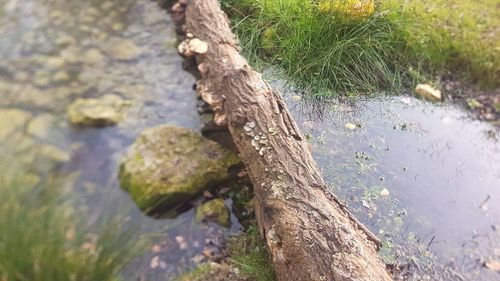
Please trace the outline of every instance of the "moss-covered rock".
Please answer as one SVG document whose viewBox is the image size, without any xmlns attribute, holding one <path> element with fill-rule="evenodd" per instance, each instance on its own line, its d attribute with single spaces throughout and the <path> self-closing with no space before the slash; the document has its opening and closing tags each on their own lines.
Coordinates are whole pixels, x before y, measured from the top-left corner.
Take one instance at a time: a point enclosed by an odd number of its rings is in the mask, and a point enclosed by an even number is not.
<svg viewBox="0 0 500 281">
<path fill-rule="evenodd" d="M 226 227 L 230 227 L 230 216 L 229 211 L 226 207 L 222 199 L 216 199 L 206 202 L 201 205 L 196 209 L 195 220 L 198 224 L 207 221 L 211 221 L 215 222 L 220 225 Z"/>
<path fill-rule="evenodd" d="M 122 163 L 120 168 L 119 177 L 122 188 L 129 192 L 138 207 L 146 211 L 151 211 L 159 207 L 166 209 L 175 207 L 185 202 L 211 185 L 227 180 L 229 176 L 228 168 L 233 165 L 239 163 L 239 158 L 233 153 L 225 149 L 215 142 L 204 138 L 199 134 L 183 128 L 165 125 L 145 130 L 134 143 Z"/>
<path fill-rule="evenodd" d="M 115 125 L 116 124 L 123 120 L 126 107 L 131 106 L 131 102 L 113 94 L 108 94 L 96 99 L 78 99 L 68 107 L 67 114 L 69 122 L 75 125 L 82 126 L 90 126 L 99 127 Z"/>
</svg>

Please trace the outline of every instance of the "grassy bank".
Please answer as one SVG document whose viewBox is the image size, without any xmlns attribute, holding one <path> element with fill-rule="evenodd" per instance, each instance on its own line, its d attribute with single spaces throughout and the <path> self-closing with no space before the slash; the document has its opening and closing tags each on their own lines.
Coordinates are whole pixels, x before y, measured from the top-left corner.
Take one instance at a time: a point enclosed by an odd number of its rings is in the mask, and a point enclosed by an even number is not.
<svg viewBox="0 0 500 281">
<path fill-rule="evenodd" d="M 251 226 L 242 234 L 231 241 L 230 246 L 231 259 L 235 266 L 239 268 L 244 276 L 256 281 L 271 281 L 275 280 L 274 272 L 272 268 L 270 259 L 265 244 L 258 231 L 257 226 Z"/>
<path fill-rule="evenodd" d="M 137 249 L 136 242 L 121 220 L 115 218 L 103 219 L 96 224 L 89 225 L 73 208 L 68 200 L 61 197 L 61 189 L 49 181 L 41 181 L 38 177 L 31 174 L 7 169 L 3 166 L 0 182 L 0 281 L 66 281 L 70 280 L 87 281 L 105 280 L 112 281 L 122 280 L 120 276 L 120 270 L 132 257 Z"/>
<path fill-rule="evenodd" d="M 225 261 L 221 263 L 203 263 L 196 268 L 178 277 L 175 281 L 203 281 L 207 280 L 216 281 L 246 281 L 250 280 L 255 281 L 272 281 L 276 280 L 268 253 L 266 249 L 265 243 L 260 236 L 255 226 L 250 226 L 246 231 L 230 238 L 228 242 L 228 252 L 229 258 Z"/>
<path fill-rule="evenodd" d="M 500 23 L 496 0 L 471 1 L 431 0 L 392 0 L 377 2 L 362 0 L 223 0 L 223 6 L 229 14 L 247 57 L 255 66 L 263 63 L 279 66 L 298 85 L 307 91 L 319 96 L 392 90 L 417 83 L 433 81 L 436 77 L 449 76 L 475 83 L 487 88 L 498 87 L 500 72 L 499 39 L 495 29 Z"/>
</svg>

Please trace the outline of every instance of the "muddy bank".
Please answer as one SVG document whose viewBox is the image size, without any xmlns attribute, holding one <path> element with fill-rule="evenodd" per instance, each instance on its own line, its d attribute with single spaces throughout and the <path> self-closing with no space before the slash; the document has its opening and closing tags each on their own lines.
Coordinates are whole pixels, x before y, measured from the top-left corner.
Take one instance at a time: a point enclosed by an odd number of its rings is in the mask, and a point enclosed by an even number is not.
<svg viewBox="0 0 500 281">
<path fill-rule="evenodd" d="M 442 87 L 447 99 L 452 103 L 461 105 L 464 108 L 471 111 L 471 112 L 477 119 L 488 122 L 494 125 L 495 127 L 500 128 L 500 89 L 485 91 L 478 90 L 476 86 L 455 81 L 443 81 Z"/>
</svg>

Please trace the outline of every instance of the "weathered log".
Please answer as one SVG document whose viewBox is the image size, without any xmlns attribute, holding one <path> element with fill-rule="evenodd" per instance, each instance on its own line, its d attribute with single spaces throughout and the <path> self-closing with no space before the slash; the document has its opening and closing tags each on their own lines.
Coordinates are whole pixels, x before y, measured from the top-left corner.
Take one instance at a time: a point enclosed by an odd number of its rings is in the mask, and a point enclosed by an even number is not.
<svg viewBox="0 0 500 281">
<path fill-rule="evenodd" d="M 184 29 L 187 33 L 187 39 L 178 50 L 186 55 L 195 56 L 201 77 L 197 84 L 198 93 L 212 108 L 215 114 L 214 121 L 219 125 L 227 125 L 253 183 L 256 199 L 256 214 L 260 229 L 266 240 L 278 280 L 392 280 L 378 254 L 379 240 L 350 214 L 346 208 L 330 192 L 311 154 L 310 147 L 291 116 L 281 96 L 270 87 L 239 53 L 238 43 L 229 26 L 227 17 L 221 10 L 217 0 L 191 0 L 187 6 Z"/>
</svg>

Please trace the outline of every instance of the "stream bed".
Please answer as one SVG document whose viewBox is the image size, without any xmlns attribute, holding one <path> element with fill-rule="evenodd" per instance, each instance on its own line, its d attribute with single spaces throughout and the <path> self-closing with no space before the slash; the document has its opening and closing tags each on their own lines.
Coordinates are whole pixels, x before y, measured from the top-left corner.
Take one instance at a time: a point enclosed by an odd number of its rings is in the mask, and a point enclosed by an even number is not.
<svg viewBox="0 0 500 281">
<path fill-rule="evenodd" d="M 149 242 L 145 252 L 126 269 L 128 280 L 171 280 L 177 275 L 194 267 L 207 247 L 218 247 L 226 234 L 238 232 L 240 226 L 236 221 L 230 229 L 199 225 L 193 222 L 193 209 L 173 219 L 157 219 L 145 216 L 119 187 L 117 176 L 120 160 L 130 145 L 143 129 L 162 124 L 170 124 L 199 131 L 204 124 L 197 111 L 199 104 L 193 85 L 195 81 L 192 75 L 183 70 L 183 59 L 177 54 L 175 26 L 167 14 L 157 3 L 147 0 L 109 0 L 105 1 L 55 0 L 0 0 L 0 141 L 2 155 L 9 154 L 40 175 L 55 175 L 68 185 L 76 198 L 75 202 L 91 220 L 122 207 L 136 226 L 141 237 Z M 355 215 L 384 241 L 382 253 L 388 264 L 403 265 L 398 271 L 401 277 L 411 280 L 498 280 L 498 274 L 483 267 L 484 261 L 500 259 L 500 148 L 498 131 L 488 124 L 472 120 L 466 112 L 453 106 L 429 103 L 410 96 L 379 97 L 352 102 L 309 103 L 292 91 L 283 89 L 291 111 L 311 143 L 314 155 L 334 193 L 349 206 Z M 125 120 L 115 127 L 99 128 L 82 128 L 71 126 L 66 119 L 66 107 L 78 98 L 93 98 L 112 93 L 133 102 Z M 272 83 L 282 88 L 279 80 Z"/>
<path fill-rule="evenodd" d="M 41 176 L 56 176 L 65 186 L 69 186 L 76 205 L 92 222 L 107 213 L 114 214 L 116 209 L 123 210 L 136 228 L 141 240 L 146 241 L 144 253 L 127 268 L 127 280 L 171 280 L 176 276 L 193 268 L 203 256 L 203 251 L 220 246 L 223 234 L 238 230 L 238 223 L 228 230 L 211 226 L 200 226 L 193 222 L 194 211 L 190 210 L 174 219 L 154 219 L 143 214 L 125 192 L 120 189 L 117 176 L 120 162 L 129 146 L 144 129 L 165 123 L 199 131 L 203 124 L 197 111 L 198 101 L 193 86 L 195 79 L 183 69 L 183 61 L 176 51 L 177 38 L 174 25 L 166 11 L 155 2 L 147 0 L 82 1 L 78 0 L 0 0 L 0 134 L 2 155 L 8 154 Z M 66 107 L 79 98 L 97 98 L 106 94 L 114 94 L 132 102 L 124 121 L 115 127 L 95 128 L 70 126 L 66 118 Z"/>
</svg>

